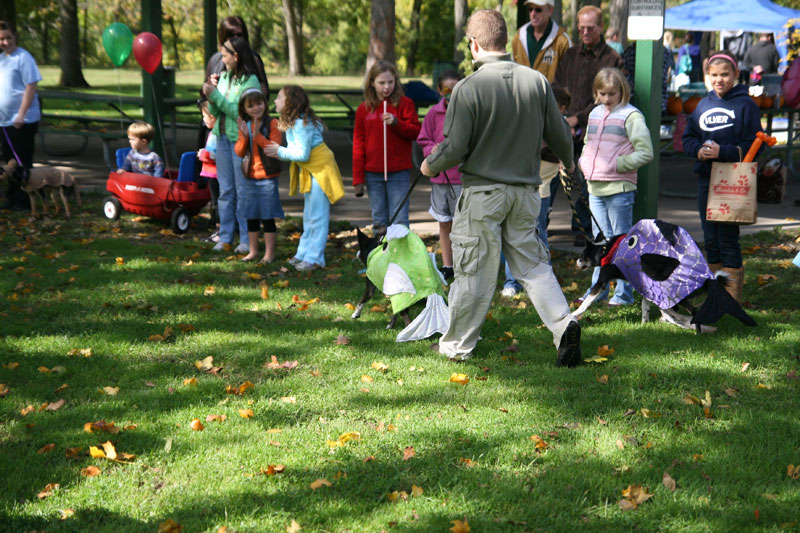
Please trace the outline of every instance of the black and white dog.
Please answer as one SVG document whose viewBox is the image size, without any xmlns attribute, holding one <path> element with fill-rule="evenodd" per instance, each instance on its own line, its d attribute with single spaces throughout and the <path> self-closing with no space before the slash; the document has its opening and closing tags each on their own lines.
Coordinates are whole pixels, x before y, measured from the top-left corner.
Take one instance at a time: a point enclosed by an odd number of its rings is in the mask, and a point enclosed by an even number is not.
<svg viewBox="0 0 800 533">
<path fill-rule="evenodd" d="M 645 219 L 636 223 L 627 234 L 588 243 L 577 263 L 579 269 L 600 266 L 599 278 L 573 316 L 580 317 L 596 299 L 612 279 L 625 279 L 642 295 L 642 321 L 646 322 L 649 317 L 650 303 L 656 304 L 661 310 L 664 320 L 685 328 L 695 327 L 697 333 L 714 331 L 708 325 L 716 322 L 725 314 L 729 314 L 749 326 L 756 326 L 755 322 L 724 288 L 728 280 L 722 272 L 712 273 L 698 246 L 685 229 L 658 219 Z M 706 291 L 706 299 L 698 309 L 689 299 Z M 674 308 L 679 305 L 689 311 L 690 317 L 678 313 Z"/>
</svg>

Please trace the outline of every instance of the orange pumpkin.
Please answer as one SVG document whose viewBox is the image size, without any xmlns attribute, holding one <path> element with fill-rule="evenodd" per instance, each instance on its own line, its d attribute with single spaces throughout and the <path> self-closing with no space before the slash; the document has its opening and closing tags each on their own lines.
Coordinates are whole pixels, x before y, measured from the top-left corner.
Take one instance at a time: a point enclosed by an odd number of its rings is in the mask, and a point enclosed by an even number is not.
<svg viewBox="0 0 800 533">
<path fill-rule="evenodd" d="M 751 95 L 752 100 L 755 102 L 758 107 L 762 107 L 762 98 L 761 96 L 757 96 Z"/>
<path fill-rule="evenodd" d="M 667 113 L 671 115 L 677 115 L 681 113 L 683 108 L 683 103 L 680 97 L 676 96 L 669 96 L 667 103 Z"/>
<path fill-rule="evenodd" d="M 782 108 L 785 106 L 784 96 L 782 95 L 781 94 L 779 101 L 779 107 Z"/>
<path fill-rule="evenodd" d="M 695 95 L 690 97 L 684 101 L 682 106 L 683 112 L 687 114 L 691 114 L 694 110 L 700 101 L 701 97 Z"/>
<path fill-rule="evenodd" d="M 774 103 L 774 101 L 773 97 L 769 96 L 762 96 L 761 99 L 761 108 L 766 109 L 772 108 Z"/>
</svg>

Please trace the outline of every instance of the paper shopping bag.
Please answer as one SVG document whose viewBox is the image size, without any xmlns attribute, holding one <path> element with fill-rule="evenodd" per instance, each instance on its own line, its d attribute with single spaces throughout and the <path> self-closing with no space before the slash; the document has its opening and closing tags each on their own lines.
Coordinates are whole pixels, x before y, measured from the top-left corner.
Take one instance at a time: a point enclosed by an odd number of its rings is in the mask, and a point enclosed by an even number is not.
<svg viewBox="0 0 800 533">
<path fill-rule="evenodd" d="M 754 224 L 757 219 L 756 189 L 757 163 L 753 162 L 724 163 L 714 162 L 712 166 L 706 214 L 706 219 L 713 222 L 743 224 Z"/>
</svg>

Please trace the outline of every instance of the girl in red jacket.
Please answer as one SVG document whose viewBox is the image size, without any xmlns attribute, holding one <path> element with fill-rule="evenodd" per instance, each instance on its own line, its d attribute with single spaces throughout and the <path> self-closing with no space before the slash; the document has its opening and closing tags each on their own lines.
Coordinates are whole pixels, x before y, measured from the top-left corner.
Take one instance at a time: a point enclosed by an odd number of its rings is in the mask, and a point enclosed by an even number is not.
<svg viewBox="0 0 800 533">
<path fill-rule="evenodd" d="M 388 225 L 390 217 L 400 208 L 398 216 L 394 222 L 408 226 L 408 199 L 403 202 L 410 185 L 411 154 L 412 143 L 418 135 L 421 127 L 413 101 L 403 95 L 395 65 L 384 61 L 376 61 L 369 70 L 364 90 L 365 101 L 356 110 L 353 146 L 353 184 L 357 196 L 362 196 L 365 180 L 370 203 L 374 231 L 379 231 Z M 386 154 L 384 158 L 384 130 Z"/>
</svg>

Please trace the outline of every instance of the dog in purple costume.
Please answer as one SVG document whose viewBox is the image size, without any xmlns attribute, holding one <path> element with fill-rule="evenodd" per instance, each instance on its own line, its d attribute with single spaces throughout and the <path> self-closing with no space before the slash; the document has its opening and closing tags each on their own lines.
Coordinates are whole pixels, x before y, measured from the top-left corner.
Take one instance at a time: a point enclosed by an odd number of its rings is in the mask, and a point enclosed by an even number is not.
<svg viewBox="0 0 800 533">
<path fill-rule="evenodd" d="M 598 280 L 580 306 L 573 314 L 578 317 L 583 314 L 611 279 L 626 279 L 643 297 L 643 321 L 645 321 L 650 302 L 656 304 L 666 316 L 667 320 L 683 327 L 693 324 L 699 334 L 702 330 L 702 326 L 714 323 L 727 313 L 749 326 L 756 326 L 755 322 L 730 295 L 725 289 L 726 277 L 716 277 L 711 271 L 698 246 L 685 229 L 658 219 L 643 219 L 633 225 L 628 233 L 597 242 L 588 243 L 578 263 L 579 268 L 601 266 Z M 706 300 L 699 309 L 692 305 L 688 298 L 702 290 L 707 292 Z M 691 321 L 687 320 L 673 309 L 679 304 L 691 312 Z"/>
</svg>

